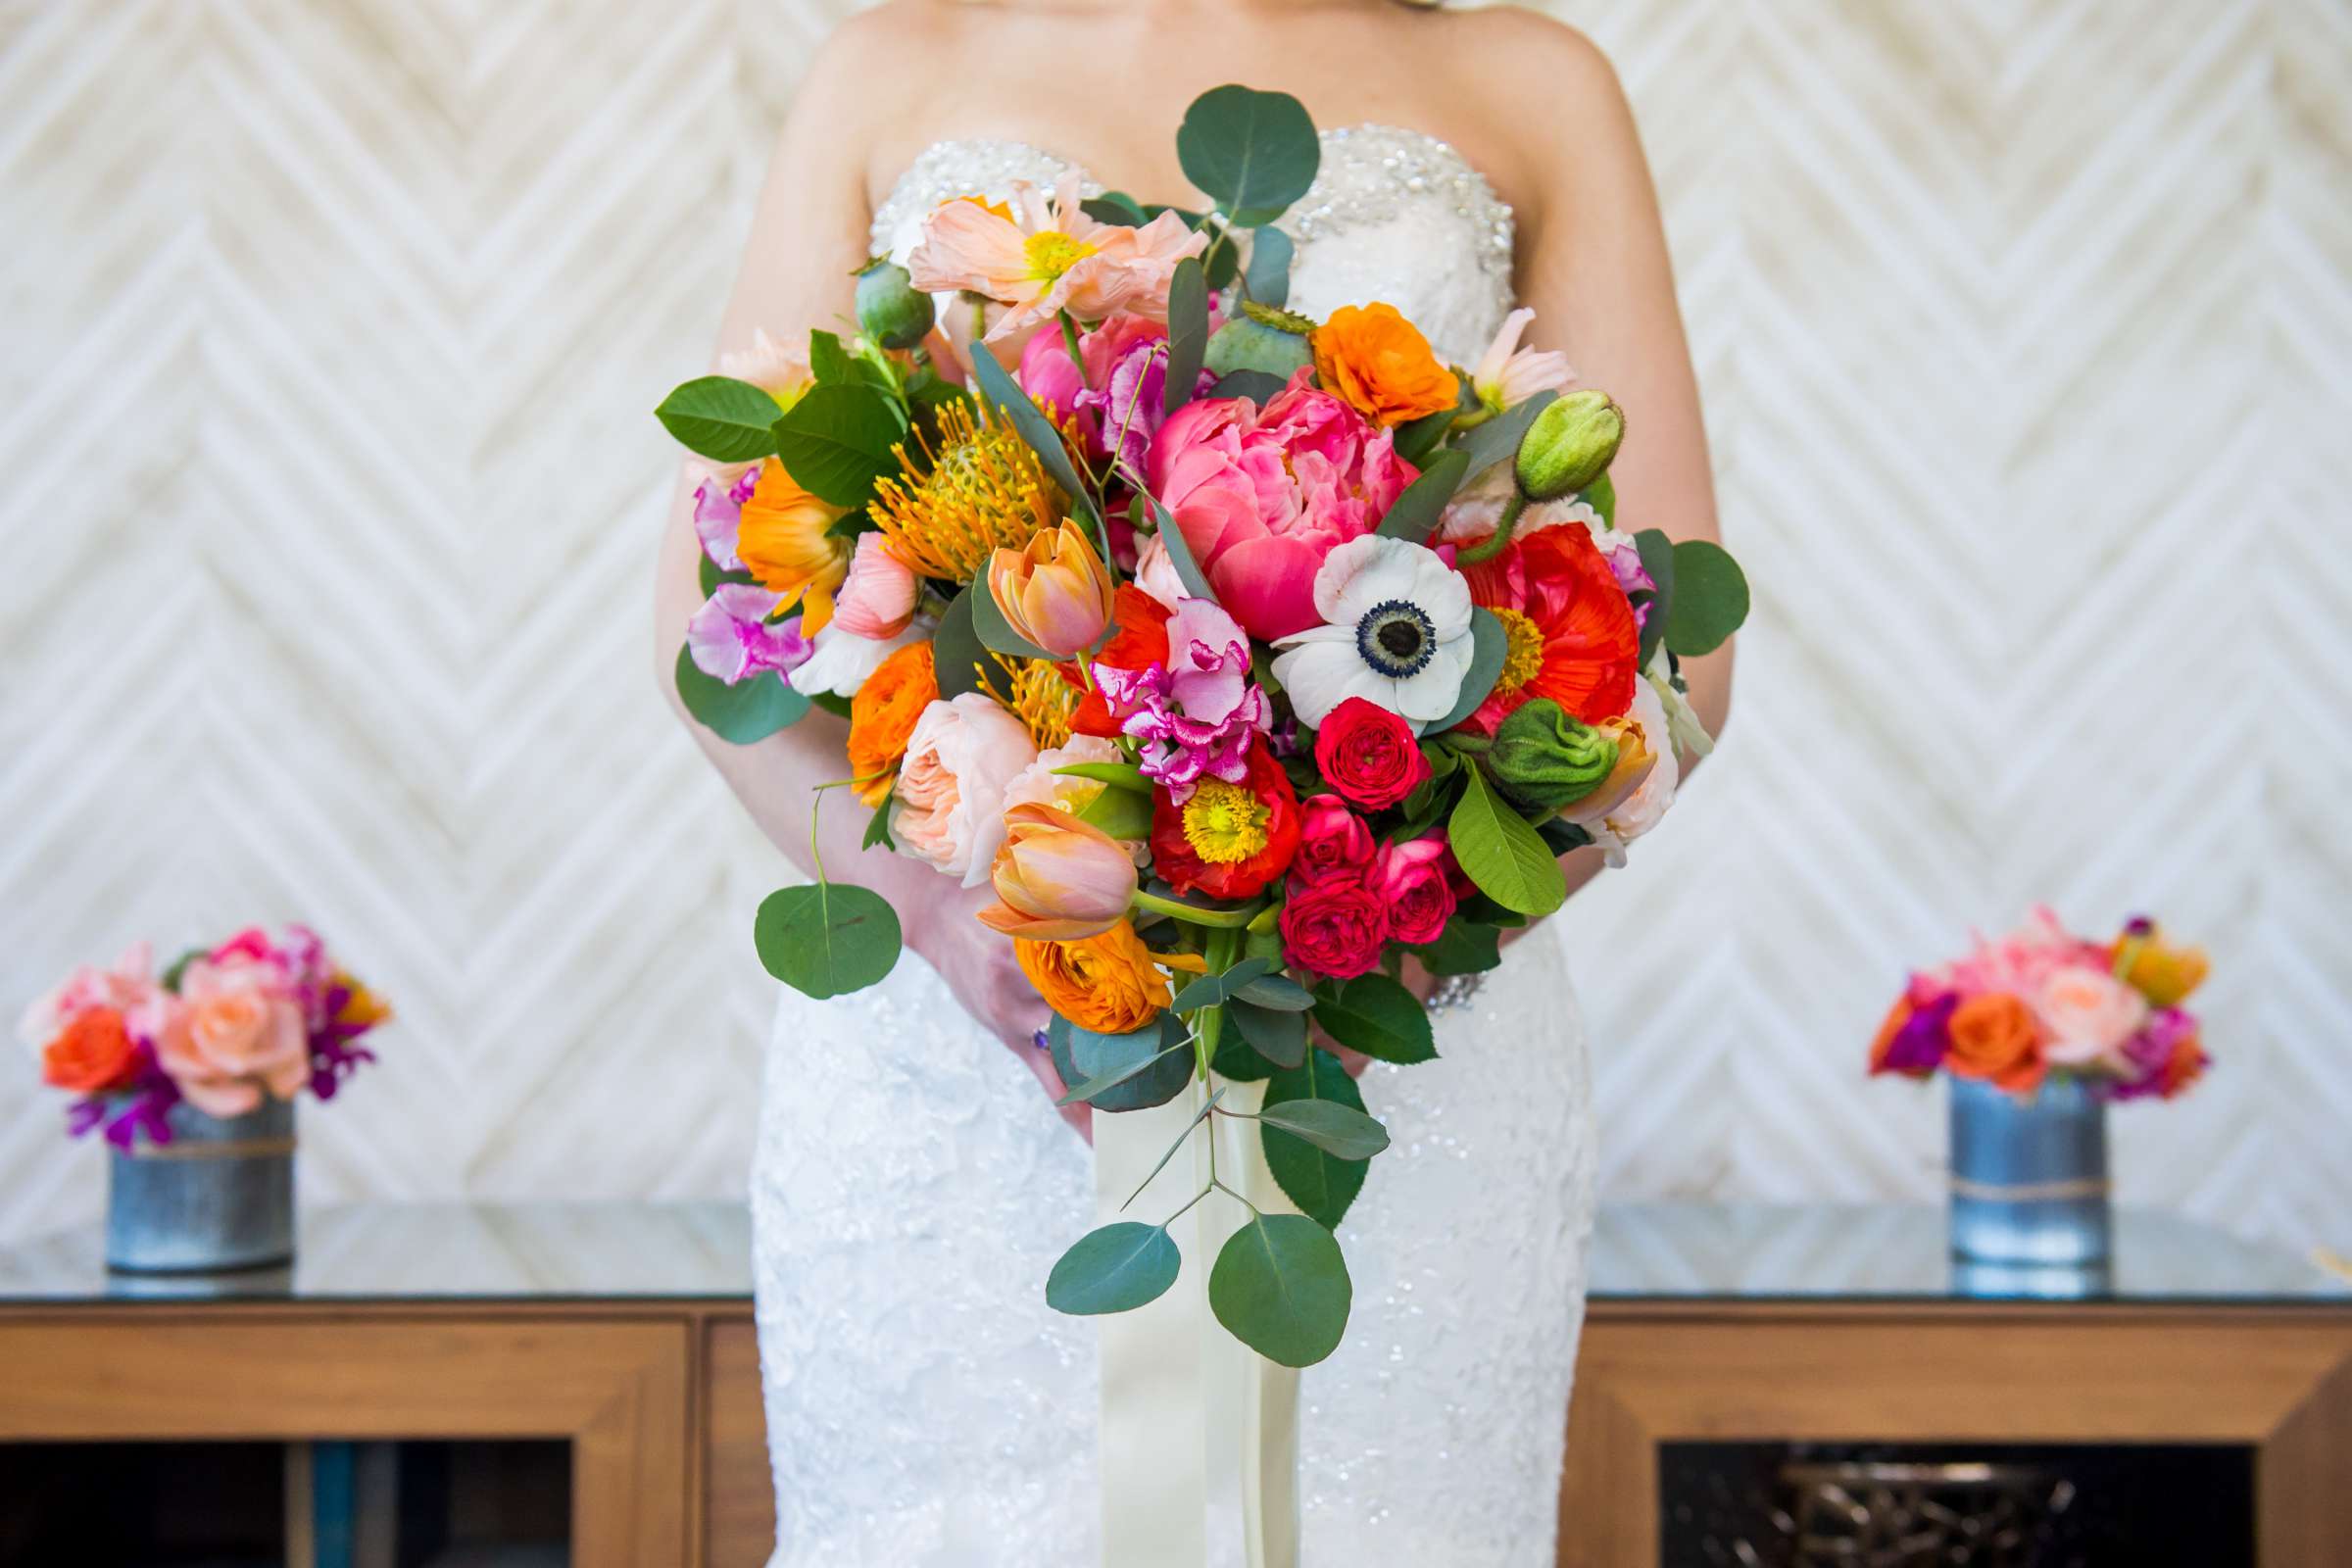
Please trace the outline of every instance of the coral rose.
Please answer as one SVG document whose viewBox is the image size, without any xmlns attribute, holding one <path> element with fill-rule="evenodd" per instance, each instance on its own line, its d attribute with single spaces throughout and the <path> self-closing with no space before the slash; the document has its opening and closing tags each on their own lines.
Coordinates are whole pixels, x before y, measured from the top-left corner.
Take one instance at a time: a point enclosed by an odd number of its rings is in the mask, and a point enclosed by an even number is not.
<svg viewBox="0 0 2352 1568">
<path fill-rule="evenodd" d="M 1004 837 L 1004 801 L 1008 786 L 1037 759 L 1037 748 L 1025 725 L 987 695 L 966 692 L 950 701 L 935 701 L 925 708 L 907 739 L 896 786 L 898 808 L 891 826 L 902 850 L 921 858 L 971 887 L 986 879 Z"/>
<path fill-rule="evenodd" d="M 895 774 L 918 719 L 939 695 L 935 672 L 933 644 L 927 640 L 907 645 L 887 657 L 852 697 L 848 756 L 853 777 L 864 781 L 855 787 L 859 800 L 870 806 L 878 805 L 892 790 Z"/>
<path fill-rule="evenodd" d="M 1377 303 L 1364 307 L 1343 306 L 1311 333 L 1316 371 L 1322 385 L 1383 428 L 1456 407 L 1461 393 L 1456 377 L 1437 358 L 1423 334 L 1391 305 Z"/>
<path fill-rule="evenodd" d="M 74 1015 L 42 1051 L 42 1079 L 51 1086 L 81 1094 L 92 1094 L 126 1086 L 137 1062 L 137 1050 L 122 1013 L 110 1007 L 89 1008 Z"/>
<path fill-rule="evenodd" d="M 2011 1093 L 2026 1093 L 2037 1087 L 2047 1072 L 2033 1012 L 2023 1000 L 2009 993 L 1987 993 L 1965 999 L 1953 1008 L 1947 1022 L 1946 1067 L 1959 1076 L 1988 1081 Z"/>
<path fill-rule="evenodd" d="M 1015 939 L 1015 955 L 1022 969 L 1054 1011 L 1081 1028 L 1106 1035 L 1131 1034 L 1148 1026 L 1172 1002 L 1172 986 L 1162 967 L 1204 970 L 1206 961 L 1196 954 L 1156 957 L 1124 919 L 1099 935 L 1059 942 Z"/>
<path fill-rule="evenodd" d="M 190 963 L 180 978 L 181 1012 L 155 1042 L 158 1060 L 188 1101 L 204 1113 L 224 1118 L 245 1114 L 261 1103 L 264 1089 L 278 1100 L 290 1099 L 308 1079 L 310 1070 L 308 1034 L 300 1005 L 276 987 L 274 973 L 267 966 L 247 964 L 217 965 L 205 959 Z"/>
</svg>

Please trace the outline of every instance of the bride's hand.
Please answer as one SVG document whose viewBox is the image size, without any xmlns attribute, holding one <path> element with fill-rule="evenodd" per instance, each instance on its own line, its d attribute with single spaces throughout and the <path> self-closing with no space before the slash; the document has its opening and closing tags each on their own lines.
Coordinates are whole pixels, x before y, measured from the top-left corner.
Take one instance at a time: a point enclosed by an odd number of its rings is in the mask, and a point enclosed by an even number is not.
<svg viewBox="0 0 2352 1568">
<path fill-rule="evenodd" d="M 939 972 L 965 1010 L 1036 1076 L 1050 1104 L 1066 1092 L 1049 1053 L 1037 1044 L 1038 1034 L 1050 1022 L 1050 1010 L 1016 961 L 1012 941 L 980 923 L 976 913 L 994 901 L 993 890 L 985 883 L 974 889 L 959 889 L 942 879 L 934 895 L 922 900 L 918 913 L 906 922 L 908 943 Z M 1091 1143 L 1091 1107 L 1079 1104 L 1058 1108 L 1063 1119 Z"/>
</svg>

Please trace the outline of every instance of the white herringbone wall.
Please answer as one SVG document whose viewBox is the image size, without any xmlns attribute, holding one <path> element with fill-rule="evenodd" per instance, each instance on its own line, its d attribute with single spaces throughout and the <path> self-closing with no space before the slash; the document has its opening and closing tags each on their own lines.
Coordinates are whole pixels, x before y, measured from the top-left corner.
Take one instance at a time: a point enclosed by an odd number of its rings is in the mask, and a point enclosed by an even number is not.
<svg viewBox="0 0 2352 1568">
<path fill-rule="evenodd" d="M 746 939 L 754 901 L 782 873 L 663 711 L 649 675 L 649 558 L 672 456 L 647 410 L 703 360 L 771 125 L 837 1 L 15 0 L 0 24 L 0 995 L 11 1008 L 66 965 L 148 933 L 169 947 L 254 915 L 310 917 L 402 1005 L 385 1066 L 306 1128 L 307 1195 L 674 1195 L 737 1190 L 748 1156 L 765 988 Z M 2090 927 L 2146 906 L 2211 941 L 2213 1080 L 2190 1101 L 2119 1117 L 2125 1190 L 2257 1233 L 2352 1246 L 2352 835 L 2339 807 L 2352 776 L 2352 9 L 2337 0 L 1562 0 L 1615 56 L 1643 116 L 1716 433 L 1726 525 L 1759 588 L 1732 733 L 1666 834 L 1571 910 L 1595 1035 L 1608 1184 L 1617 1195 L 1927 1196 L 1940 1148 L 1935 1096 L 1859 1080 L 1861 1044 L 1902 971 L 2042 895 Z M 0 1237 L 94 1215 L 99 1172 L 22 1061 L 0 1063 Z"/>
</svg>

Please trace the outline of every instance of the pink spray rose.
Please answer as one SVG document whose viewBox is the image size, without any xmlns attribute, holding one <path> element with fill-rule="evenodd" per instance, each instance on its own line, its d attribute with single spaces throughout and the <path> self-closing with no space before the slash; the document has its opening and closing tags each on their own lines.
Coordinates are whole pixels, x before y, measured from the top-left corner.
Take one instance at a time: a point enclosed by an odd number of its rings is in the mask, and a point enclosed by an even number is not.
<svg viewBox="0 0 2352 1568">
<path fill-rule="evenodd" d="M 151 1039 L 163 1029 L 174 1004 L 152 976 L 152 949 L 142 942 L 126 950 L 110 970 L 87 965 L 76 968 L 53 990 L 33 1002 L 20 1017 L 19 1036 L 29 1050 L 39 1054 L 77 1014 L 102 1008 L 121 1014 L 131 1035 Z"/>
<path fill-rule="evenodd" d="M 1384 846 L 1380 852 L 1372 882 L 1373 889 L 1387 906 L 1392 939 L 1410 946 L 1437 942 L 1457 906 L 1446 869 L 1451 858 L 1445 837 L 1440 834 Z"/>
<path fill-rule="evenodd" d="M 1366 824 L 1336 795 L 1318 794 L 1301 802 L 1301 829 L 1298 847 L 1291 868 L 1293 885 L 1335 877 L 1364 881 L 1375 860 L 1375 842 Z"/>
<path fill-rule="evenodd" d="M 1262 411 L 1246 398 L 1195 400 L 1168 419 L 1152 445 L 1146 472 L 1151 490 L 1168 508 L 1218 600 L 1252 637 L 1269 640 L 1319 625 L 1312 593 L 1317 568 L 1336 546 L 1370 532 L 1418 471 L 1396 456 L 1391 431 L 1377 429 L 1347 403 L 1307 385 L 1303 368 Z"/>
</svg>

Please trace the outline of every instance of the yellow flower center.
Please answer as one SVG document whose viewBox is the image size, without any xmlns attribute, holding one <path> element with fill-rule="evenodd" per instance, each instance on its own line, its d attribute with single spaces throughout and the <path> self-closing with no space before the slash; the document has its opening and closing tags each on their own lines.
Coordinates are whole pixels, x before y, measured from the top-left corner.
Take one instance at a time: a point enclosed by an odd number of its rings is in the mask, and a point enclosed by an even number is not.
<svg viewBox="0 0 2352 1568">
<path fill-rule="evenodd" d="M 1540 672 L 1543 662 L 1544 639 L 1542 631 L 1531 618 L 1521 612 L 1499 607 L 1492 611 L 1504 629 L 1506 644 L 1504 663 L 1495 683 L 1495 690 L 1509 692 L 1522 688 Z"/>
<path fill-rule="evenodd" d="M 1024 254 L 1029 266 L 1029 276 L 1037 281 L 1050 283 L 1057 279 L 1082 259 L 1095 254 L 1097 248 L 1056 230 L 1045 230 L 1028 235 L 1024 241 Z"/>
<path fill-rule="evenodd" d="M 1267 827 L 1271 809 L 1245 787 L 1218 779 L 1203 780 L 1183 808 L 1182 826 L 1186 839 L 1202 860 L 1212 863 L 1238 863 L 1263 851 L 1268 843 Z"/>
</svg>

